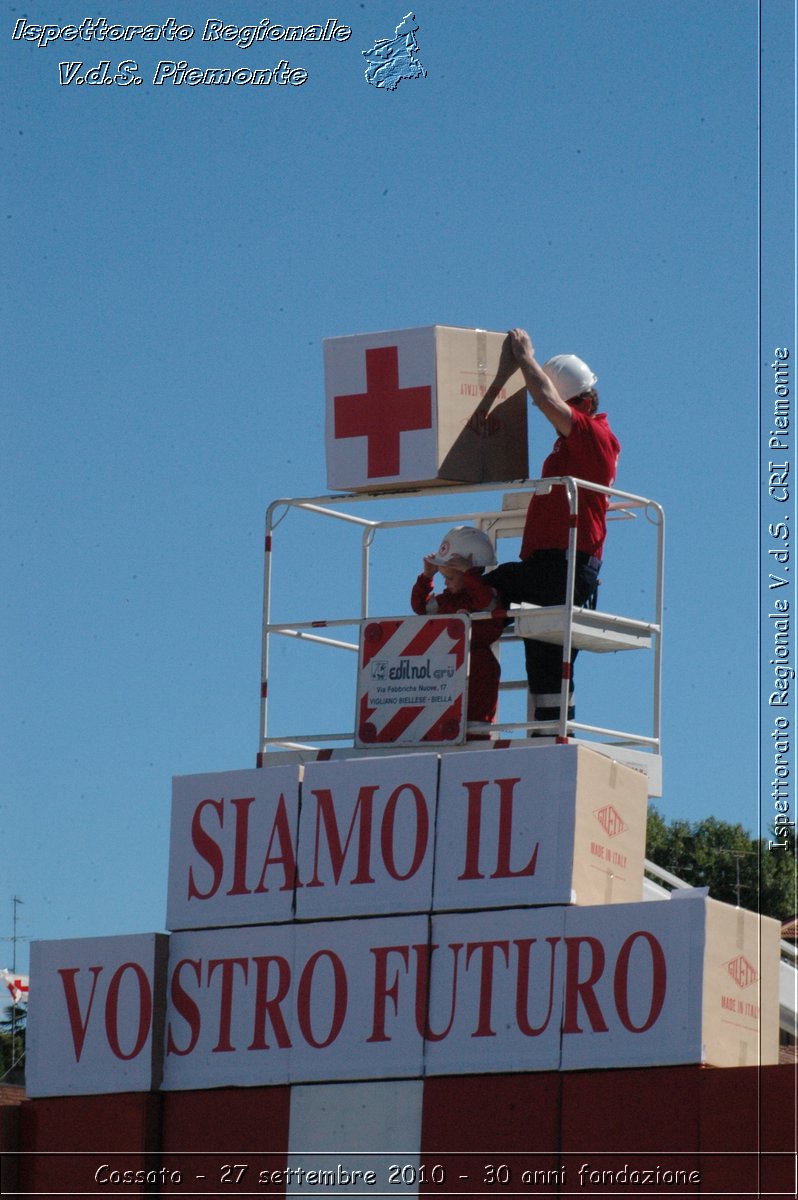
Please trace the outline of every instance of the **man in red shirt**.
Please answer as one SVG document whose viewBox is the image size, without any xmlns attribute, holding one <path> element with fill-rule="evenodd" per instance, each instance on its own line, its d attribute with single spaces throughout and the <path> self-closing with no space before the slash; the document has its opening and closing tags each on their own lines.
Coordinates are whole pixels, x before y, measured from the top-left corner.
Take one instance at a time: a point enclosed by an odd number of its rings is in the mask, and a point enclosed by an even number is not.
<svg viewBox="0 0 798 1200">
<path fill-rule="evenodd" d="M 614 482 L 620 446 L 603 413 L 597 413 L 596 375 L 575 355 L 560 355 L 538 365 L 529 334 L 520 328 L 509 332 L 510 368 L 520 367 L 531 398 L 559 435 L 542 468 L 541 477 L 570 476 L 609 487 Z M 565 487 L 555 485 L 547 495 L 535 495 L 530 502 L 523 535 L 520 562 L 503 564 L 482 578 L 499 592 L 505 604 L 526 602 L 544 606 L 562 604 L 565 599 L 569 529 L 569 509 Z M 589 603 L 595 594 L 606 532 L 606 496 L 583 488 L 578 494 L 577 555 L 574 603 L 579 606 Z M 562 648 L 558 645 L 525 639 L 526 670 L 536 721 L 559 720 L 562 673 Z M 572 670 L 568 716 L 574 716 Z"/>
</svg>

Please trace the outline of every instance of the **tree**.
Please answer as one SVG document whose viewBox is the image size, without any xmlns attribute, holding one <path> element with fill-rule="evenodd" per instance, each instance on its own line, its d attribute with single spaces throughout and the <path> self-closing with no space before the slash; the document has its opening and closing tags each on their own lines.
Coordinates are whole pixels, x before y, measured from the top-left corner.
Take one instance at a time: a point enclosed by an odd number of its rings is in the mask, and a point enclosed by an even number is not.
<svg viewBox="0 0 798 1200">
<path fill-rule="evenodd" d="M 767 839 L 756 839 L 739 824 L 730 824 L 711 816 L 695 823 L 678 818 L 668 824 L 657 810 L 651 806 L 648 819 L 646 856 L 653 862 L 693 886 L 708 886 L 712 898 L 736 905 L 756 911 L 783 922 L 796 914 L 796 841 L 794 832 L 781 830 L 771 838 L 780 845 L 770 849 Z"/>
<path fill-rule="evenodd" d="M 3 1009 L 3 1017 L 0 1021 L 0 1082 L 18 1084 L 24 1081 L 25 1027 L 27 1012 L 25 1007 L 18 1005 L 10 1005 Z"/>
</svg>

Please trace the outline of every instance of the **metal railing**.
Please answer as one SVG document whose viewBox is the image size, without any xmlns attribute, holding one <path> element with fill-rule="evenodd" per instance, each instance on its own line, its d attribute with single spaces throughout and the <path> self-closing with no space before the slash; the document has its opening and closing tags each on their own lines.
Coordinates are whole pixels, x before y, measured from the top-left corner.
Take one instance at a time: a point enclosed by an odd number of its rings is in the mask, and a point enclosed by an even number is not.
<svg viewBox="0 0 798 1200">
<path fill-rule="evenodd" d="M 634 733 L 568 720 L 568 677 L 563 671 L 560 717 L 557 721 L 502 721 L 500 713 L 495 724 L 469 724 L 469 730 L 484 732 L 494 739 L 514 733 L 550 735 L 565 739 L 576 733 L 609 740 L 611 745 L 636 747 L 659 754 L 660 737 L 662 636 L 664 577 L 664 514 L 660 505 L 652 500 L 571 477 L 561 477 L 538 480 L 521 480 L 499 487 L 495 483 L 433 487 L 396 492 L 347 493 L 306 498 L 275 500 L 267 509 L 265 526 L 259 763 L 268 749 L 321 750 L 319 743 L 354 744 L 354 731 L 300 732 L 275 736 L 269 733 L 269 678 L 272 638 L 281 637 L 357 653 L 359 624 L 367 618 L 383 615 L 370 612 L 369 571 L 376 533 L 432 525 L 474 524 L 488 533 L 495 546 L 499 538 L 521 534 L 527 506 L 448 513 L 392 519 L 374 519 L 346 511 L 351 506 L 423 499 L 439 500 L 457 494 L 502 493 L 506 501 L 515 493 L 546 494 L 555 486 L 564 487 L 571 516 L 562 638 L 564 663 L 570 661 L 573 645 L 574 605 L 578 501 L 581 488 L 600 493 L 607 497 L 608 520 L 632 519 L 640 513 L 656 528 L 655 615 L 645 626 L 650 631 L 653 666 L 651 735 Z M 292 509 L 361 529 L 359 556 L 360 579 L 358 613 L 345 618 L 292 621 L 272 621 L 275 531 Z M 499 691 L 527 689 L 526 680 L 502 680 Z M 354 641 L 331 635 L 331 630 L 354 629 Z M 504 632 L 502 642 L 518 640 L 516 632 Z M 493 615 L 471 614 L 472 620 Z"/>
</svg>

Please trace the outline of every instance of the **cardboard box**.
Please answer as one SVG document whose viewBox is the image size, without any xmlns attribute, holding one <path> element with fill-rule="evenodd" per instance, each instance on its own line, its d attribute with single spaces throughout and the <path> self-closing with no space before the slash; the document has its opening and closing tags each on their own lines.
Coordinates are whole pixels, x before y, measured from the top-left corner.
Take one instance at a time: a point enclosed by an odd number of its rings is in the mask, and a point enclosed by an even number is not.
<svg viewBox="0 0 798 1200">
<path fill-rule="evenodd" d="M 178 777 L 174 781 L 169 867 L 167 925 L 170 931 L 400 913 L 577 904 L 590 905 L 636 901 L 642 898 L 647 789 L 644 775 L 586 747 L 574 744 L 537 747 L 530 743 L 512 749 L 484 750 L 461 754 L 374 755 L 307 763 L 303 768 L 290 764 L 247 770 Z"/>
<path fill-rule="evenodd" d="M 711 900 L 693 890 L 676 899 L 630 904 L 536 907 L 311 921 L 177 932 L 167 939 L 151 935 L 34 944 L 28 1092 L 33 1096 L 149 1091 L 161 1086 L 166 1091 L 213 1087 L 278 1085 L 330 1080 L 391 1079 L 504 1071 L 593 1070 L 699 1063 L 717 1067 L 774 1064 L 778 1061 L 779 922 Z"/>
<path fill-rule="evenodd" d="M 779 1009 L 780 923 L 776 920 L 708 898 L 705 903 L 704 986 L 702 1008 L 703 1044 L 703 1061 L 712 1066 L 768 1065 L 778 1063 Z M 671 903 L 680 896 L 673 892 Z"/>
<path fill-rule="evenodd" d="M 778 1063 L 778 988 L 780 927 L 778 921 L 710 899 L 699 888 L 673 892 L 669 900 L 592 909 L 568 908 L 564 931 L 572 951 L 572 994 L 564 1015 L 561 1066 L 563 1070 L 692 1063 L 721 1067 Z M 598 1037 L 568 1036 L 589 1029 Z"/>
<path fill-rule="evenodd" d="M 517 370 L 495 396 L 484 398 L 494 380 L 506 334 L 438 325 L 408 330 L 371 333 L 324 339 L 328 487 L 338 490 L 365 491 L 450 483 L 505 482 L 528 477 L 526 394 L 521 373 Z"/>
<path fill-rule="evenodd" d="M 644 775 L 582 745 L 531 746 L 442 756 L 436 832 L 434 910 L 470 910 L 527 905 L 599 905 L 642 900 L 647 800 L 646 781 Z"/>
<path fill-rule="evenodd" d="M 144 934 L 34 942 L 31 947 L 31 993 L 28 1024 L 26 1086 L 29 1097 L 156 1091 L 161 1079 L 168 938 L 163 934 Z"/>
<path fill-rule="evenodd" d="M 294 916 L 294 887 L 301 770 L 298 764 L 173 777 L 173 785 L 166 925 L 170 930 L 289 921 Z"/>
</svg>

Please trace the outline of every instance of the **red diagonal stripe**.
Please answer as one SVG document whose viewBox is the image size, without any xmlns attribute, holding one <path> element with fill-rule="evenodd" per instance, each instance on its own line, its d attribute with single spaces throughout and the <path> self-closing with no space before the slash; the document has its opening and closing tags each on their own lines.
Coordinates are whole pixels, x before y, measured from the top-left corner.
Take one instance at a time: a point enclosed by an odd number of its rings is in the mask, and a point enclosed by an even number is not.
<svg viewBox="0 0 798 1200">
<path fill-rule="evenodd" d="M 418 632 L 401 652 L 400 657 L 411 657 L 420 656 L 426 653 L 430 647 L 446 629 L 449 623 L 449 618 L 432 618 L 426 620 Z"/>
<path fill-rule="evenodd" d="M 460 729 L 462 718 L 462 694 L 455 701 L 438 719 L 423 737 L 421 741 L 456 741 Z"/>
<path fill-rule="evenodd" d="M 362 664 L 365 668 L 375 655 L 381 651 L 402 624 L 401 620 L 386 621 L 370 622 L 364 627 L 362 643 L 363 647 L 363 657 Z"/>
</svg>

